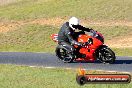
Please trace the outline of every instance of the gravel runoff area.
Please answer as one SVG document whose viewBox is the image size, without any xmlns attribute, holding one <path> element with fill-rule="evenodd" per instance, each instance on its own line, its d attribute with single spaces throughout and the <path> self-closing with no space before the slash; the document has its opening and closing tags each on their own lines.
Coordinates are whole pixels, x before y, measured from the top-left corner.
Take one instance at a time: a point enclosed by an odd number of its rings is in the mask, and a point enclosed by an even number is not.
<svg viewBox="0 0 132 88">
<path fill-rule="evenodd" d="M 17 2 L 17 0 L 0 0 L 0 5 L 5 5 L 11 3 Z"/>
</svg>

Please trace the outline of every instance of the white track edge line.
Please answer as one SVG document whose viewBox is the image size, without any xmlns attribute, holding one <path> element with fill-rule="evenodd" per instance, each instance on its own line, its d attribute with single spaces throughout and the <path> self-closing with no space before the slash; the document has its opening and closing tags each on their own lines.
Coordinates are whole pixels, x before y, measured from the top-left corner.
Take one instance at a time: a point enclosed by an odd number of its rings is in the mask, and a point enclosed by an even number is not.
<svg viewBox="0 0 132 88">
<path fill-rule="evenodd" d="M 97 71 L 102 71 L 111 73 L 115 72 L 124 73 L 130 74 L 132 72 L 125 72 L 121 71 L 123 72 L 117 71 L 112 71 L 108 70 L 110 71 L 104 70 L 94 70 Z M 58 67 L 50 67 L 38 66 L 28 66 L 31 67 L 35 68 L 39 67 L 37 68 L 41 67 L 51 69 L 56 68 L 60 68 Z M 78 69 L 76 68 L 63 68 L 66 69 Z M 86 70 L 90 70 L 88 69 L 83 69 Z"/>
</svg>

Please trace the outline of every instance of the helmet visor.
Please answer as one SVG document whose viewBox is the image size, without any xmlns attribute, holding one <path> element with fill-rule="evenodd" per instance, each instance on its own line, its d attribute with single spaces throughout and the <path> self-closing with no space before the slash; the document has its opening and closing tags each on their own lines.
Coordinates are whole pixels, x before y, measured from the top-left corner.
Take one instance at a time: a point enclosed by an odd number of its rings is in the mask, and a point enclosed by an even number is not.
<svg viewBox="0 0 132 88">
<path fill-rule="evenodd" d="M 78 29 L 80 26 L 81 25 L 72 25 L 73 28 Z"/>
</svg>

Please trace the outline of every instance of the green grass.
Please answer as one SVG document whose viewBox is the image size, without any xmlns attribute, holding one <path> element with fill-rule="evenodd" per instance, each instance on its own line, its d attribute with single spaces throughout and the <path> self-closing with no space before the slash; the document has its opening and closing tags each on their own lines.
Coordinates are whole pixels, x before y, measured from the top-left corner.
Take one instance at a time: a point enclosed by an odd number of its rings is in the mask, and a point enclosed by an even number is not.
<svg viewBox="0 0 132 88">
<path fill-rule="evenodd" d="M 0 87 L 3 88 L 81 88 L 79 87 L 84 88 L 131 88 L 132 84 L 131 83 L 129 84 L 88 84 L 83 86 L 79 86 L 76 82 L 76 77 L 77 71 L 73 70 L 59 69 L 53 69 L 37 68 L 32 68 L 24 66 L 20 66 L 6 65 L 0 65 L 0 83 Z"/>
<path fill-rule="evenodd" d="M 132 11 L 131 13 L 132 7 L 132 0 L 16 0 L 19 2 L 11 3 L 6 5 L 0 6 L 0 20 L 2 21 L 7 20 L 11 21 L 12 20 L 22 20 L 42 18 L 64 17 L 76 16 L 80 18 L 86 19 L 99 20 L 127 20 L 132 21 Z M 80 88 L 80 86 L 75 82 L 76 70 L 55 69 L 35 68 L 31 68 L 23 66 L 4 65 L 0 65 L 0 87 L 3 88 Z M 19 27 L 17 30 L 10 31 L 6 33 L 0 33 L 0 51 L 13 51 L 20 52 L 18 51 L 29 52 L 48 52 L 53 53 L 56 46 L 56 42 L 55 44 L 50 38 L 50 35 L 54 33 L 58 33 L 59 29 L 59 28 L 51 26 L 33 25 L 28 25 L 30 24 Z M 131 28 L 118 26 L 108 27 L 101 27 L 93 26 L 91 27 L 101 32 L 104 36 L 106 40 L 111 39 L 117 36 L 123 36 L 131 32 Z M 130 84 L 114 84 L 116 85 L 108 84 L 90 84 L 82 86 L 82 88 L 131 88 L 132 84 L 132 83 Z M 127 56 L 128 55 L 132 55 L 132 49 L 127 49 L 129 48 L 123 49 L 113 48 L 114 52 L 115 50 L 116 55 L 123 55 Z"/>
<path fill-rule="evenodd" d="M 112 49 L 115 53 L 116 55 L 121 56 L 132 56 L 132 48 L 112 48 Z"/>
<path fill-rule="evenodd" d="M 17 20 L 33 19 L 40 18 L 59 17 L 63 17 L 68 16 L 66 17 L 75 16 L 82 18 L 85 18 L 95 20 L 132 20 L 132 13 L 131 11 L 132 7 L 131 2 L 132 4 L 132 0 L 82 0 L 84 1 L 80 0 L 20 0 L 20 1 L 4 6 L 0 6 L 0 19 Z"/>
<path fill-rule="evenodd" d="M 105 27 L 101 26 L 103 27 L 97 26 L 92 26 L 93 29 L 98 31 L 103 34 L 103 35 L 105 39 L 105 40 L 109 40 L 114 38 L 118 36 L 125 36 L 129 34 L 130 33 L 132 33 L 132 28 L 131 27 L 119 26 L 111 26 Z"/>
<path fill-rule="evenodd" d="M 51 34 L 58 33 L 59 29 L 59 28 L 51 26 L 38 25 L 32 24 L 28 24 L 30 25 L 26 25 L 22 26 L 15 30 L 7 32 L 8 33 L 0 33 L 0 51 L 12 51 L 21 52 L 19 51 L 28 52 L 51 52 L 53 53 L 57 44 L 58 43 L 53 42 L 50 37 Z M 131 32 L 131 30 L 127 27 L 93 27 L 94 29 L 99 31 L 100 32 L 104 34 L 106 40 L 111 39 L 117 36 L 121 36 L 126 35 L 123 33 Z"/>
<path fill-rule="evenodd" d="M 51 50 L 54 50 L 56 43 L 55 43 L 51 40 L 50 35 L 58 32 L 58 28 L 57 28 L 50 26 L 33 25 L 26 25 L 22 27 L 21 27 L 18 29 L 14 31 L 11 31 L 7 33 L 4 33 L 0 34 L 0 39 L 1 37 L 0 41 L 1 41 L 0 45 L 1 51 L 24 51 L 29 52 L 27 51 L 34 52 L 41 52 L 39 51 L 46 52 L 54 52 Z"/>
<path fill-rule="evenodd" d="M 132 0 L 82 0 L 33 0 L 17 0 L 17 2 L 11 3 L 7 5 L 0 6 L 0 18 L 2 21 L 5 20 L 10 20 L 8 21 L 15 20 L 22 20 L 42 18 L 64 17 L 76 16 L 82 18 L 90 19 L 95 20 L 132 20 L 131 14 L 132 15 L 131 11 L 132 7 L 131 2 L 132 4 Z M 43 25 L 45 26 L 35 24 L 29 25 L 31 24 L 27 24 L 18 28 L 17 30 L 6 32 L 8 33 L 1 33 L 0 36 L 0 51 L 13 51 L 40 52 L 51 52 L 53 53 L 56 46 L 56 42 L 55 44 L 50 38 L 50 35 L 54 33 L 58 33 L 59 29 L 58 27 L 49 26 Z M 102 27 L 94 26 L 90 26 L 94 29 L 100 32 L 104 35 L 105 39 L 105 40 L 109 40 L 115 37 L 120 36 L 125 36 L 125 35 L 130 33 L 132 28 L 130 27 L 120 26 Z M 118 56 L 119 55 L 127 55 L 123 53 L 126 52 L 130 52 L 129 55 L 131 55 L 131 49 L 121 50 L 123 49 L 114 49 Z"/>
</svg>

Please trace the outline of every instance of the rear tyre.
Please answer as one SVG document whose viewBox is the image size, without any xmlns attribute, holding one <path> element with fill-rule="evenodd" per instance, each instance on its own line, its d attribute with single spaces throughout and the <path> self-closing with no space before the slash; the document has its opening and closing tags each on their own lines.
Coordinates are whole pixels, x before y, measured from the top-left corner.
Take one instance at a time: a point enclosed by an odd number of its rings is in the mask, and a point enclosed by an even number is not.
<svg viewBox="0 0 132 88">
<path fill-rule="evenodd" d="M 96 53 L 96 60 L 97 58 L 100 62 L 104 63 L 108 63 L 111 64 L 115 62 L 116 56 L 115 58 L 115 53 L 109 48 L 106 46 L 102 46 L 104 47 L 99 48 Z"/>
<path fill-rule="evenodd" d="M 69 52 L 68 51 L 66 48 L 61 45 L 58 45 L 56 48 L 55 53 L 56 51 L 56 56 L 57 56 L 59 60 L 63 61 L 64 63 L 68 63 L 73 62 L 74 58 L 74 56 Z"/>
</svg>

